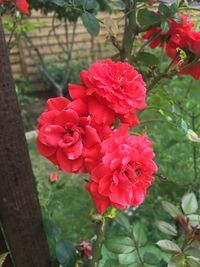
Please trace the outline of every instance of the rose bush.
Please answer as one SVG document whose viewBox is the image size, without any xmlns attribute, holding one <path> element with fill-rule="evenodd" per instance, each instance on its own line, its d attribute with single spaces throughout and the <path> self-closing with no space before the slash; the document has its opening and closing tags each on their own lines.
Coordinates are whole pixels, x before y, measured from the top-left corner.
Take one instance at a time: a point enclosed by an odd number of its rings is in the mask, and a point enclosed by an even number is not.
<svg viewBox="0 0 200 267">
<path fill-rule="evenodd" d="M 178 67 L 180 70 L 180 75 L 188 74 L 192 76 L 198 81 L 200 78 L 200 64 L 194 62 L 199 60 L 198 59 L 200 55 L 199 51 L 199 41 L 200 33 L 193 31 L 194 27 L 194 23 L 189 23 L 188 17 L 184 15 L 179 15 L 180 22 L 182 23 L 178 23 L 172 19 L 169 19 L 169 24 L 170 26 L 168 32 L 162 32 L 160 25 L 147 31 L 143 36 L 143 40 L 150 40 L 149 45 L 153 49 L 159 46 L 164 48 L 166 53 L 169 57 L 174 59 L 173 65 Z M 180 50 L 184 51 L 185 55 L 184 59 L 180 57 Z M 193 63 L 192 66 L 187 66 Z"/>
<path fill-rule="evenodd" d="M 132 136 L 128 135 L 128 128 L 137 122 L 135 111 L 145 107 L 146 88 L 142 77 L 132 66 L 127 63 L 119 62 L 115 63 L 111 59 L 99 61 L 95 64 L 91 65 L 88 71 L 81 72 L 80 77 L 84 85 L 69 85 L 69 92 L 73 102 L 63 97 L 48 100 L 47 104 L 48 108 L 40 117 L 38 126 L 39 132 L 37 140 L 38 151 L 61 169 L 62 171 L 75 173 L 82 172 L 88 172 L 91 176 L 91 180 L 86 186 L 91 195 L 98 210 L 102 215 L 110 205 L 119 208 L 126 208 L 129 206 L 136 206 L 142 203 L 146 195 L 146 189 L 150 186 L 153 179 L 153 174 L 158 170 L 152 159 L 154 155 L 153 151 L 150 147 L 151 144 L 145 136 Z M 127 121 L 119 130 L 112 130 L 117 117 L 120 118 L 122 122 Z"/>
</svg>

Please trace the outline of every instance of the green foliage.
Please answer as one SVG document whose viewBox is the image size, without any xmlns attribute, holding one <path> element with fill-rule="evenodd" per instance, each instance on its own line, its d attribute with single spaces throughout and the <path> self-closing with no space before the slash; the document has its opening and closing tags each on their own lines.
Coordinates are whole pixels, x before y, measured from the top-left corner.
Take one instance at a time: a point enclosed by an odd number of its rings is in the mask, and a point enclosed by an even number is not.
<svg viewBox="0 0 200 267">
<path fill-rule="evenodd" d="M 38 9 L 42 10 L 46 15 L 50 12 L 55 12 L 58 18 L 58 19 L 62 20 L 77 21 L 79 17 L 81 17 L 84 25 L 88 31 L 91 35 L 98 35 L 100 29 L 100 25 L 99 22 L 96 17 L 97 11 L 99 10 L 111 12 L 111 6 L 108 1 L 86 0 L 73 0 L 75 1 L 67 0 L 54 0 L 50 2 L 48 1 L 39 1 L 29 0 L 31 8 L 38 10 Z"/>
<path fill-rule="evenodd" d="M 139 22 L 141 26 L 146 26 L 144 25 L 152 24 L 154 22 L 159 22 L 161 21 L 161 17 L 156 13 L 152 11 L 150 11 L 147 8 L 141 9 L 138 11 L 138 17 L 137 15 L 138 21 Z"/>
<path fill-rule="evenodd" d="M 189 193 L 183 196 L 181 205 L 184 213 L 187 214 L 191 214 L 197 211 L 198 207 L 198 203 L 196 197 L 194 193 Z"/>
<path fill-rule="evenodd" d="M 83 13 L 82 16 L 83 25 L 85 26 L 90 34 L 96 36 L 99 34 L 100 29 L 100 25 L 97 19 L 94 14 L 90 13 L 86 11 L 86 12 Z"/>
<path fill-rule="evenodd" d="M 5 263 L 6 257 L 7 257 L 9 253 L 3 253 L 5 254 L 1 254 L 0 257 L 0 267 L 3 267 L 4 261 Z"/>
<path fill-rule="evenodd" d="M 145 266 L 146 263 L 149 266 L 159 265 L 161 258 L 160 253 L 156 246 L 151 246 L 148 244 L 148 240 L 146 228 L 141 222 L 135 223 L 131 225 L 128 219 L 123 213 L 119 213 L 116 220 L 124 230 L 123 235 L 121 236 L 107 237 L 105 245 L 102 250 L 102 254 L 103 258 L 100 264 L 100 267 L 119 266 L 137 267 L 141 266 Z"/>
<path fill-rule="evenodd" d="M 173 204 L 169 203 L 164 203 L 165 210 L 175 219 L 177 227 L 173 225 L 166 222 L 162 222 L 157 223 L 157 227 L 162 233 L 170 235 L 176 238 L 172 240 L 161 240 L 157 242 L 158 247 L 163 251 L 169 253 L 171 258 L 167 266 L 178 267 L 185 266 L 192 267 L 197 266 L 200 262 L 200 258 L 196 256 L 200 254 L 200 241 L 198 237 L 198 230 L 200 227 L 200 218 L 199 214 L 194 214 L 198 209 L 198 203 L 195 195 L 192 191 L 192 193 L 188 193 L 183 196 L 181 201 L 181 205 L 183 212 L 182 214 Z"/>
<path fill-rule="evenodd" d="M 75 267 L 76 263 L 76 251 L 72 243 L 68 241 L 61 241 L 56 244 L 56 252 L 57 258 L 60 264 L 64 267 Z"/>
<path fill-rule="evenodd" d="M 74 245 L 79 240 L 89 240 L 92 236 L 94 231 L 89 216 L 92 205 L 89 195 L 85 189 L 84 183 L 84 178 L 87 178 L 86 175 L 81 175 L 75 179 L 75 175 L 66 174 L 61 172 L 47 160 L 38 154 L 35 143 L 35 139 L 31 139 L 29 142 L 29 149 L 34 173 L 37 183 L 37 189 L 44 219 L 44 228 L 47 235 L 50 248 L 50 252 L 52 260 L 52 267 L 58 267 L 56 251 L 56 245 L 60 242 L 71 241 Z M 49 178 L 50 174 L 58 171 L 58 181 L 55 183 L 51 183 Z M 66 203 L 70 203 L 70 205 L 66 205 Z"/>
</svg>

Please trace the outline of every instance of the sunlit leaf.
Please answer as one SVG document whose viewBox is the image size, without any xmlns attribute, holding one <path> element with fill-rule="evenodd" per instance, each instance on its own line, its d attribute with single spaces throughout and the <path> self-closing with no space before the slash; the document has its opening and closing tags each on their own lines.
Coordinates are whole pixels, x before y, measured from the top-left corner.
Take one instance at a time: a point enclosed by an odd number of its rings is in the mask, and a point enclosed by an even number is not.
<svg viewBox="0 0 200 267">
<path fill-rule="evenodd" d="M 161 240 L 156 243 L 163 251 L 175 253 L 180 253 L 181 251 L 180 247 L 176 244 L 173 242 L 169 240 Z"/>
<path fill-rule="evenodd" d="M 198 203 L 195 195 L 192 191 L 192 193 L 187 193 L 189 194 L 184 195 L 181 202 L 182 208 L 185 214 L 191 214 L 197 211 L 198 207 Z"/>
<path fill-rule="evenodd" d="M 162 201 L 162 205 L 165 211 L 169 213 L 173 218 L 177 218 L 175 217 L 179 216 L 183 215 L 179 208 L 174 205 L 173 204 L 166 201 Z"/>
<path fill-rule="evenodd" d="M 187 136 L 190 141 L 200 143 L 200 138 L 193 130 L 189 129 L 187 132 Z"/>
<path fill-rule="evenodd" d="M 173 236 L 177 236 L 178 233 L 175 226 L 163 221 L 157 221 L 156 224 L 157 228 L 162 232 L 169 235 Z"/>
</svg>

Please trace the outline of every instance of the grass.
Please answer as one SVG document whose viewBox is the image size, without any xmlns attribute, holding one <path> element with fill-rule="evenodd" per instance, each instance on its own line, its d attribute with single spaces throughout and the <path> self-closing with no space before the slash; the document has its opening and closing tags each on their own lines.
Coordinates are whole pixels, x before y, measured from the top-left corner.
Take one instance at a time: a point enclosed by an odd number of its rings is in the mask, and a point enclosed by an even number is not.
<svg viewBox="0 0 200 267">
<path fill-rule="evenodd" d="M 34 173 L 37 183 L 37 188 L 40 202 L 44 216 L 50 217 L 55 224 L 62 230 L 62 238 L 70 240 L 74 242 L 78 240 L 88 239 L 92 237 L 93 233 L 93 228 L 91 223 L 89 214 L 93 206 L 92 201 L 88 193 L 85 188 L 84 174 L 82 175 L 71 175 L 60 172 L 54 165 L 45 158 L 40 155 L 37 151 L 35 143 L 35 139 L 31 139 L 28 143 L 31 160 Z M 58 173 L 58 182 L 54 183 L 50 183 L 50 174 L 54 172 Z"/>
</svg>

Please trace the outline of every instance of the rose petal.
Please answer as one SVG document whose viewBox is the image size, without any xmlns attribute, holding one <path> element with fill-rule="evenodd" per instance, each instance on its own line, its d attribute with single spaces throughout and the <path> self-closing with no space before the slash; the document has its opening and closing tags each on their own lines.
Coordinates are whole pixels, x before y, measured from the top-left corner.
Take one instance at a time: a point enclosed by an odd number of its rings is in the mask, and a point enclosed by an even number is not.
<svg viewBox="0 0 200 267">
<path fill-rule="evenodd" d="M 88 115 L 88 111 L 86 102 L 81 99 L 77 99 L 75 100 L 70 103 L 69 102 L 68 108 L 75 110 L 78 114 L 78 115 L 82 117 L 82 116 L 86 116 Z"/>
<path fill-rule="evenodd" d="M 92 97 L 88 97 L 88 110 L 90 114 L 94 117 L 95 121 L 99 124 L 105 124 L 110 125 L 114 123 L 115 119 L 114 112 L 104 105 L 100 104 L 95 97 L 91 96 Z"/>
<path fill-rule="evenodd" d="M 79 120 L 79 116 L 78 116 L 77 112 L 71 109 L 67 109 L 69 110 L 64 110 L 60 112 L 58 116 L 57 116 L 55 120 L 55 124 L 61 125 L 63 126 L 67 123 L 72 123 L 76 125 L 77 124 Z"/>
<path fill-rule="evenodd" d="M 86 88 L 83 86 L 73 84 L 69 84 L 68 87 L 69 93 L 71 97 L 73 100 L 81 98 L 84 98 L 86 95 Z"/>
<path fill-rule="evenodd" d="M 67 108 L 67 106 L 70 102 L 67 98 L 63 97 L 58 97 L 54 98 L 50 98 L 47 102 L 48 109 L 49 111 L 53 110 L 57 110 L 59 111 L 63 110 Z"/>
</svg>

